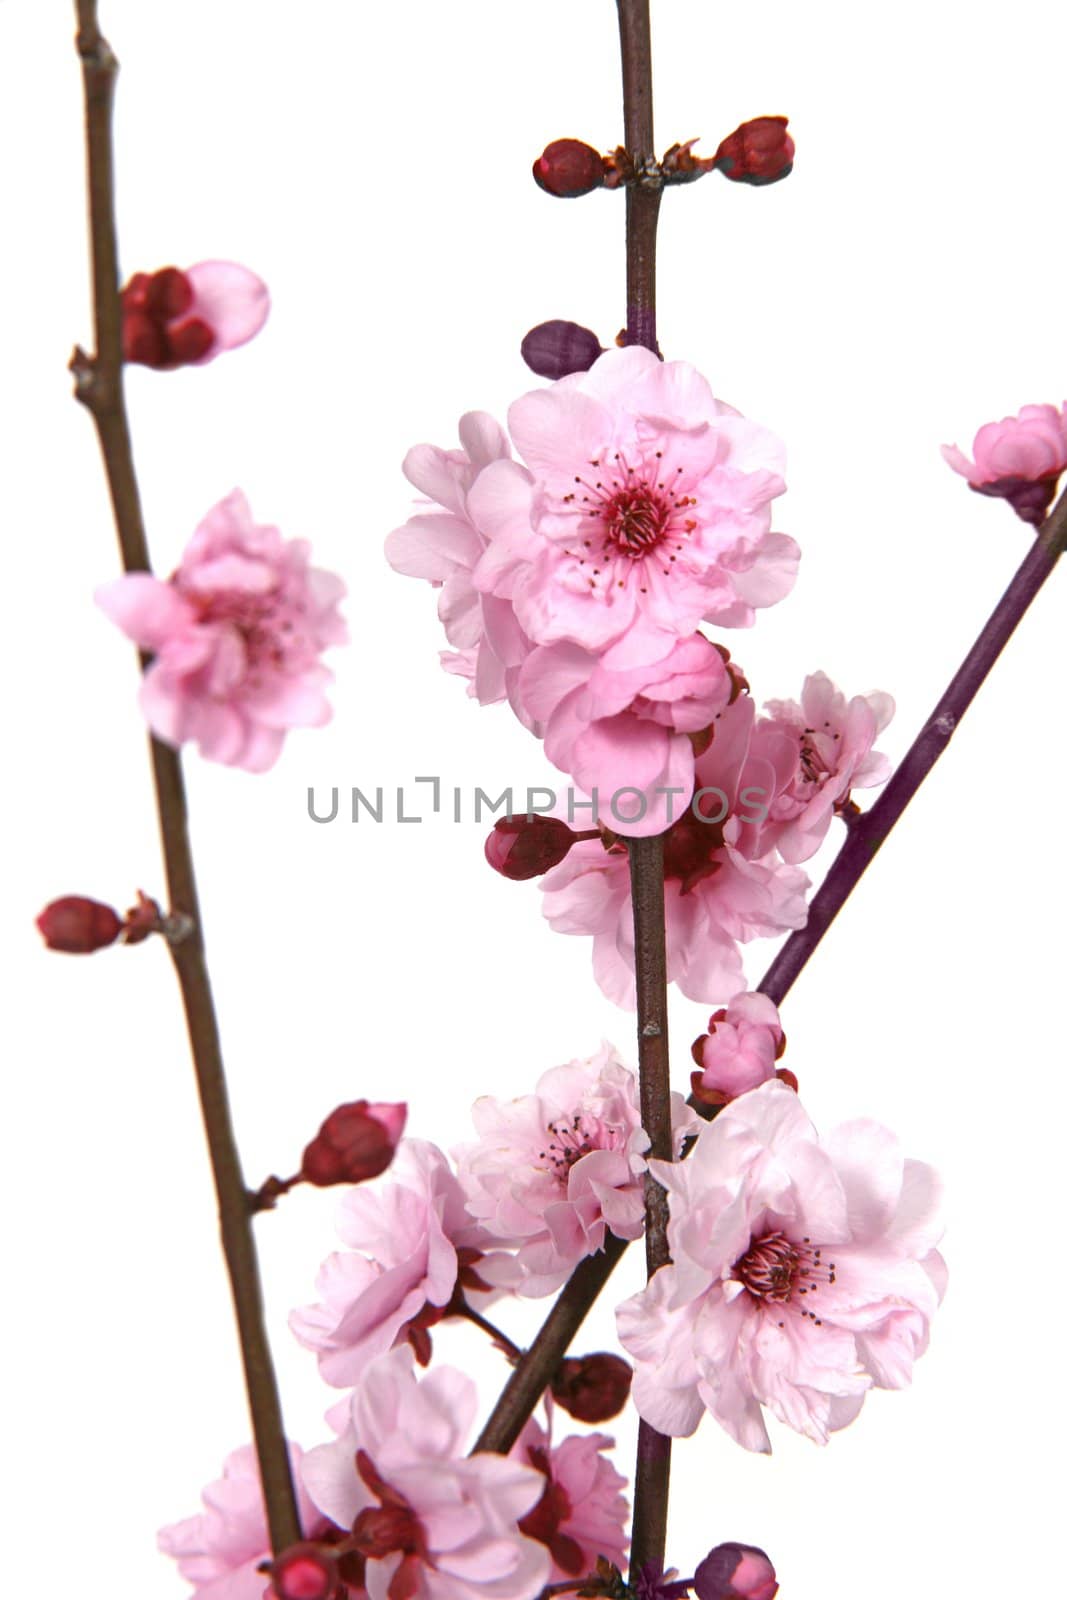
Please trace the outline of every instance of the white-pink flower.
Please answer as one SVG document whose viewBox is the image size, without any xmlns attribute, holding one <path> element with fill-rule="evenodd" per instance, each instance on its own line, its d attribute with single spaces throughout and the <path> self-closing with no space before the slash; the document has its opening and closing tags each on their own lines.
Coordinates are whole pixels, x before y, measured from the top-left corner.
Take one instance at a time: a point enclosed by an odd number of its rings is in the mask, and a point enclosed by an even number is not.
<svg viewBox="0 0 1067 1600">
<path fill-rule="evenodd" d="M 664 834 L 668 977 L 690 998 L 709 1003 L 724 1003 L 746 987 L 739 945 L 805 925 L 808 877 L 760 844 L 760 824 L 774 778 L 768 762 L 747 764 L 754 714 L 751 698 L 744 694 L 716 720 L 710 745 L 696 761 L 694 801 Z M 542 879 L 544 914 L 556 932 L 592 935 L 594 976 L 604 993 L 617 1004 L 633 1009 L 635 1002 L 632 905 L 626 846 L 605 847 L 596 840 L 574 844 L 565 860 Z"/>
<path fill-rule="evenodd" d="M 624 1495 L 626 1480 L 604 1455 L 615 1444 L 612 1438 L 599 1433 L 570 1436 L 556 1446 L 535 1418 L 529 1419 L 510 1455 L 532 1466 L 543 1475 L 543 1492 L 536 1506 L 521 1521 L 522 1532 L 546 1545 L 552 1560 L 549 1581 L 560 1582 L 593 1572 L 600 1557 L 623 1569 L 628 1545 L 628 1505 Z"/>
<path fill-rule="evenodd" d="M 644 1227 L 644 1154 L 650 1141 L 640 1124 L 638 1089 L 634 1074 L 622 1064 L 611 1045 L 605 1042 L 594 1056 L 549 1070 L 539 1080 L 534 1094 L 505 1102 L 488 1095 L 476 1101 L 472 1113 L 479 1140 L 457 1151 L 457 1169 L 470 1209 L 498 1244 L 518 1247 L 513 1272 L 506 1275 L 520 1294 L 534 1297 L 551 1293 L 563 1283 L 579 1260 L 603 1248 L 608 1230 L 625 1240 L 639 1237 Z M 672 1118 L 677 1146 L 699 1122 L 679 1095 L 672 1095 Z"/>
<path fill-rule="evenodd" d="M 706 1104 L 724 1104 L 776 1076 L 776 1063 L 785 1043 L 777 1008 L 772 1000 L 760 992 L 735 995 L 728 1007 L 717 1012 L 709 1019 L 709 1032 L 694 1042 L 693 1053 L 699 1069 L 692 1074 L 692 1094 Z"/>
<path fill-rule="evenodd" d="M 848 1122 L 821 1142 L 795 1092 L 774 1080 L 734 1100 L 703 1128 L 686 1162 L 649 1164 L 670 1195 L 670 1265 L 657 1272 L 646 1289 L 617 1308 L 620 1339 L 636 1363 L 632 1394 L 639 1414 L 666 1435 L 690 1435 L 707 1409 L 748 1450 L 770 1451 L 762 1408 L 819 1443 L 856 1417 L 869 1387 L 901 1388 L 911 1380 L 913 1362 L 926 1349 L 930 1321 L 945 1288 L 945 1266 L 935 1247 L 941 1235 L 940 1184 L 931 1167 L 902 1158 L 895 1136 L 871 1121 Z"/>
<path fill-rule="evenodd" d="M 510 434 L 529 471 L 512 462 L 495 462 L 480 477 L 469 495 L 470 514 L 490 540 L 474 576 L 478 589 L 512 601 L 522 628 L 537 645 L 569 640 L 596 654 L 606 652 L 612 668 L 661 659 L 676 638 L 692 634 L 703 618 L 722 626 L 749 626 L 757 609 L 781 599 L 793 585 L 799 553 L 794 541 L 770 531 L 770 501 L 784 490 L 782 446 L 771 434 L 715 399 L 705 380 L 686 362 L 664 362 L 637 346 L 607 351 L 589 368 L 522 397 L 509 410 Z"/>
<path fill-rule="evenodd" d="M 1057 481 L 1067 466 L 1067 402 L 1060 410 L 1048 404 L 1023 406 L 1018 416 L 984 424 L 977 432 L 972 448 L 975 460 L 969 460 L 957 446 L 942 446 L 942 456 L 953 469 L 965 477 L 970 487 L 980 493 L 1008 499 L 1021 519 L 1036 525 L 1041 523 L 1055 493 Z"/>
<path fill-rule="evenodd" d="M 517 671 L 530 647 L 508 602 L 476 591 L 471 577 L 488 544 L 487 536 L 470 515 L 468 498 L 479 476 L 491 463 L 511 458 L 507 436 L 491 416 L 482 412 L 469 412 L 459 422 L 460 450 L 446 450 L 425 443 L 409 450 L 402 467 L 407 478 L 435 509 L 421 510 L 388 536 L 385 549 L 388 562 L 398 572 L 428 581 L 439 590 L 438 613 L 453 651 L 441 654 L 444 668 L 470 680 L 470 694 L 482 704 L 497 702 L 513 692 Z"/>
<path fill-rule="evenodd" d="M 211 361 L 218 355 L 243 345 L 261 329 L 270 309 L 268 286 L 251 270 L 237 263 L 216 260 L 201 262 L 184 271 L 169 266 L 151 274 L 136 273 L 121 292 L 123 360 L 161 370 Z"/>
<path fill-rule="evenodd" d="M 547 1580 L 550 1559 L 544 1545 L 520 1532 L 519 1523 L 540 1500 L 545 1480 L 539 1472 L 511 1457 L 485 1453 L 463 1454 L 478 1405 L 474 1381 L 451 1367 L 436 1368 L 417 1383 L 409 1350 L 396 1350 L 374 1362 L 351 1396 L 347 1425 L 338 1440 L 307 1453 L 303 1477 L 318 1508 L 340 1526 L 351 1529 L 355 1547 L 365 1558 L 365 1583 L 370 1600 L 534 1600 Z"/>
<path fill-rule="evenodd" d="M 692 798 L 695 760 L 692 734 L 702 733 L 739 692 L 721 651 L 700 633 L 674 641 L 668 653 L 656 662 L 611 670 L 605 660 L 570 642 L 536 648 L 527 659 L 519 675 L 518 696 L 531 721 L 544 725 L 544 751 L 556 767 L 572 776 L 581 790 L 596 800 L 598 818 L 607 827 L 635 837 L 661 833 Z"/>
<path fill-rule="evenodd" d="M 826 674 L 820 671 L 805 678 L 800 703 L 789 700 L 769 700 L 753 734 L 749 759 L 767 762 L 773 769 L 773 797 L 769 797 L 768 814 L 759 834 L 761 848 L 775 847 L 786 862 L 797 863 L 810 859 L 825 838 L 833 815 L 847 805 L 851 789 L 874 787 L 886 781 L 891 769 L 887 756 L 872 749 L 875 741 L 896 711 L 892 696 L 877 691 L 847 699 Z"/>
<path fill-rule="evenodd" d="M 159 1530 L 158 1547 L 176 1561 L 180 1575 L 194 1585 L 191 1600 L 262 1600 L 270 1579 L 258 1568 L 270 1558 L 271 1546 L 255 1449 L 249 1444 L 227 1456 L 221 1478 L 208 1485 L 202 1493 L 203 1512 Z M 303 1451 L 291 1443 L 289 1453 L 302 1530 L 307 1540 L 323 1539 L 331 1530 L 331 1525 L 309 1498 L 301 1478 Z"/>
<path fill-rule="evenodd" d="M 388 1173 L 343 1194 L 338 1207 L 338 1233 L 349 1249 L 329 1256 L 316 1279 L 320 1302 L 292 1312 L 289 1326 L 300 1342 L 317 1353 L 321 1375 L 330 1384 L 343 1388 L 358 1380 L 368 1361 L 408 1340 L 424 1365 L 431 1353 L 429 1328 L 442 1316 L 458 1286 L 476 1295 L 485 1288 L 478 1273 L 483 1249 L 491 1247 L 488 1235 L 467 1208 L 465 1195 L 443 1152 L 430 1142 L 404 1138 Z"/>
<path fill-rule="evenodd" d="M 205 758 L 258 773 L 274 765 L 290 728 L 323 726 L 332 714 L 324 691 L 333 674 L 320 662 L 323 650 L 346 641 L 348 632 L 337 608 L 346 587 L 338 577 L 310 566 L 307 542 L 283 539 L 276 528 L 254 523 L 245 496 L 236 490 L 209 511 L 191 539 L 174 574 L 165 582 L 146 574 L 130 574 L 105 585 L 96 592 L 97 602 L 114 623 L 153 658 L 144 676 L 139 703 L 156 737 L 176 747 L 195 740 Z"/>
</svg>

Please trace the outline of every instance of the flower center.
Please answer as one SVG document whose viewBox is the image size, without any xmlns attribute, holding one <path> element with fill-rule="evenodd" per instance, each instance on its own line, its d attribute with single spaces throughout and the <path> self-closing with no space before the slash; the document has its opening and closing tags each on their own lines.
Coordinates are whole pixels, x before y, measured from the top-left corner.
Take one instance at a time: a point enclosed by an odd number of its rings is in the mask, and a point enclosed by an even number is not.
<svg viewBox="0 0 1067 1600">
<path fill-rule="evenodd" d="M 798 1244 L 790 1241 L 781 1230 L 774 1230 L 752 1241 L 748 1250 L 734 1265 L 733 1272 L 753 1298 L 774 1304 L 788 1304 L 801 1297 L 817 1292 L 819 1285 L 835 1283 L 835 1263 L 822 1263 L 822 1251 L 806 1237 Z M 810 1316 L 817 1326 L 822 1322 L 808 1307 L 801 1307 L 801 1316 Z"/>
<path fill-rule="evenodd" d="M 615 1149 L 616 1141 L 613 1131 L 595 1119 L 589 1124 L 579 1112 L 568 1119 L 561 1119 L 548 1124 L 547 1130 L 552 1137 L 546 1149 L 540 1151 L 540 1159 L 553 1169 L 562 1186 L 566 1187 L 571 1168 L 583 1157 L 596 1149 Z"/>
<path fill-rule="evenodd" d="M 591 589 L 600 590 L 606 581 L 624 587 L 634 565 L 655 553 L 665 577 L 697 523 L 688 513 L 697 501 L 663 480 L 662 453 L 657 451 L 653 460 L 632 467 L 617 451 L 609 463 L 597 458 L 590 463 L 606 475 L 591 481 L 575 475 L 575 489 L 562 498 L 565 506 L 580 513 L 580 547 L 570 552 L 585 570 Z M 685 470 L 678 466 L 675 480 Z"/>
</svg>

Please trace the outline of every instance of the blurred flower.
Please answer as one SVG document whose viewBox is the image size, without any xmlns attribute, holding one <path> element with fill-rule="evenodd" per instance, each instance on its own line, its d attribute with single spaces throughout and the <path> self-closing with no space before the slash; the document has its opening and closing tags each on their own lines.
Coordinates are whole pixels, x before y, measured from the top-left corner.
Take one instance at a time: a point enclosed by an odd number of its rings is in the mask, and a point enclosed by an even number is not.
<svg viewBox="0 0 1067 1600">
<path fill-rule="evenodd" d="M 516 1247 L 517 1292 L 533 1297 L 550 1293 L 560 1286 L 580 1259 L 603 1248 L 608 1230 L 625 1240 L 639 1238 L 644 1226 L 644 1155 L 650 1141 L 641 1126 L 636 1078 L 606 1041 L 594 1056 L 549 1070 L 539 1079 L 535 1093 L 505 1102 L 486 1095 L 475 1101 L 472 1114 L 480 1140 L 456 1151 L 458 1175 L 470 1209 L 497 1243 Z M 697 1120 L 678 1094 L 672 1095 L 672 1116 L 677 1147 Z"/>
<path fill-rule="evenodd" d="M 346 589 L 339 577 L 309 566 L 309 546 L 302 540 L 283 540 L 277 528 L 254 524 L 245 496 L 236 490 L 208 512 L 188 544 L 178 568 L 167 583 L 145 573 L 129 574 L 101 587 L 95 596 L 102 609 L 136 644 L 153 655 L 141 688 L 141 708 L 154 734 L 175 748 L 195 739 L 204 758 L 256 772 L 266 771 L 277 761 L 288 729 L 326 724 L 332 713 L 323 691 L 333 675 L 319 661 L 323 650 L 348 639 L 337 605 Z"/>
<path fill-rule="evenodd" d="M 463 1454 L 479 1401 L 473 1381 L 455 1368 L 439 1367 L 417 1383 L 409 1350 L 396 1350 L 372 1363 L 347 1404 L 346 1426 L 338 1440 L 309 1452 L 304 1465 L 305 1482 L 319 1509 L 342 1527 L 352 1527 L 352 1542 L 365 1559 L 367 1589 L 377 1600 L 534 1600 L 546 1581 L 550 1559 L 544 1545 L 520 1532 L 520 1521 L 536 1506 L 543 1492 L 543 1475 L 514 1458 L 487 1453 Z"/>
</svg>

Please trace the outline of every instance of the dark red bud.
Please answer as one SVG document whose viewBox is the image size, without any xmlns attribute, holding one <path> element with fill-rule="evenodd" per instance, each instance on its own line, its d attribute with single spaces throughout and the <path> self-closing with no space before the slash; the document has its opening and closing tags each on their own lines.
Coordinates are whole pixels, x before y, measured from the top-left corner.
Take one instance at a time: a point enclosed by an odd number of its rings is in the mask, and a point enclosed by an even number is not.
<svg viewBox="0 0 1067 1600">
<path fill-rule="evenodd" d="M 590 330 L 567 320 L 551 320 L 536 326 L 527 333 L 521 344 L 521 355 L 528 367 L 539 376 L 555 380 L 576 372 L 587 371 L 603 352 L 596 335 Z"/>
<path fill-rule="evenodd" d="M 600 1423 L 618 1415 L 626 1405 L 630 1392 L 632 1370 L 625 1360 L 611 1353 L 598 1352 L 578 1358 L 566 1358 L 561 1364 L 551 1385 L 551 1392 L 557 1403 L 575 1419 L 587 1423 Z"/>
<path fill-rule="evenodd" d="M 698 1600 L 773 1600 L 779 1589 L 773 1564 L 760 1548 L 734 1543 L 725 1543 L 712 1550 L 696 1569 L 693 1582 L 693 1591 Z"/>
<path fill-rule="evenodd" d="M 137 273 L 131 278 L 126 286 L 121 290 L 121 304 L 124 312 L 136 309 L 144 310 L 147 305 L 151 284 L 151 275 L 144 273 Z"/>
<path fill-rule="evenodd" d="M 489 865 L 509 879 L 520 881 L 539 876 L 564 860 L 578 836 L 558 818 L 517 816 L 500 819 L 486 839 L 485 855 Z"/>
<path fill-rule="evenodd" d="M 605 161 L 602 155 L 584 142 L 572 139 L 562 139 L 551 142 L 532 166 L 534 179 L 542 189 L 556 197 L 567 198 L 584 195 L 603 185 L 605 178 Z"/>
<path fill-rule="evenodd" d="M 151 275 L 145 298 L 145 307 L 153 316 L 168 321 L 181 317 L 192 305 L 194 297 L 193 289 L 187 277 L 178 268 L 166 267 Z"/>
<path fill-rule="evenodd" d="M 207 355 L 216 342 L 215 332 L 202 319 L 193 317 L 182 323 L 166 328 L 166 340 L 170 357 L 169 365 L 181 365 L 194 363 Z"/>
<path fill-rule="evenodd" d="M 143 311 L 133 308 L 124 311 L 122 332 L 124 361 L 133 364 L 140 364 L 159 369 L 168 365 L 168 346 L 164 330 Z"/>
<path fill-rule="evenodd" d="M 338 1183 L 357 1183 L 379 1176 L 391 1164 L 406 1118 L 406 1106 L 380 1104 L 359 1100 L 340 1106 L 331 1113 L 303 1153 L 300 1177 L 316 1186 L 328 1186 Z"/>
<path fill-rule="evenodd" d="M 91 953 L 114 943 L 122 931 L 122 921 L 111 907 L 82 896 L 66 896 L 51 902 L 37 917 L 36 924 L 48 948 L 69 953 Z"/>
<path fill-rule="evenodd" d="M 720 143 L 714 159 L 718 168 L 729 180 L 757 185 L 765 185 L 784 179 L 792 169 L 795 151 L 794 142 L 786 131 L 788 118 L 780 116 L 764 116 L 744 122 Z"/>
<path fill-rule="evenodd" d="M 333 1556 L 316 1545 L 304 1542 L 289 1547 L 271 1564 L 272 1587 L 267 1593 L 279 1600 L 338 1600 L 343 1593 L 337 1562 Z"/>
</svg>

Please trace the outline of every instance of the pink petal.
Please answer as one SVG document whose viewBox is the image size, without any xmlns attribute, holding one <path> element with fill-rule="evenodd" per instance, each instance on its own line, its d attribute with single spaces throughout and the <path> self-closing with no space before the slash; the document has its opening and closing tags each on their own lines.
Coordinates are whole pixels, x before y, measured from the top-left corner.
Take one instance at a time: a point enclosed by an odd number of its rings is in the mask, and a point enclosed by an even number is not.
<svg viewBox="0 0 1067 1600">
<path fill-rule="evenodd" d="M 270 308 L 270 297 L 266 284 L 249 269 L 236 263 L 221 261 L 206 261 L 192 267 L 185 273 L 194 291 L 194 302 L 185 316 L 200 316 L 216 334 L 216 343 L 199 364 L 210 360 L 223 351 L 235 348 L 249 341 L 263 326 Z"/>
<path fill-rule="evenodd" d="M 195 619 L 192 609 L 173 586 L 146 574 L 137 573 L 127 575 L 100 586 L 95 592 L 94 599 L 107 616 L 132 640 L 146 650 L 159 651 L 169 638 L 190 626 Z"/>
</svg>

